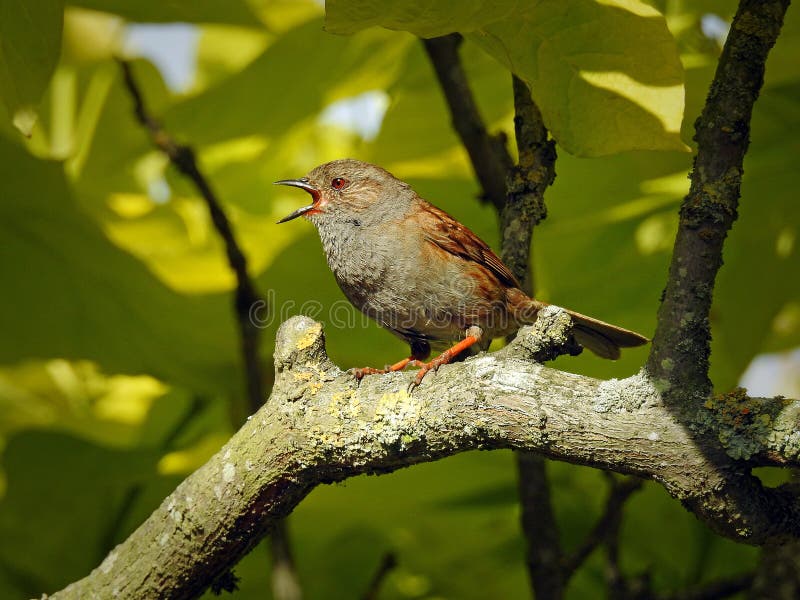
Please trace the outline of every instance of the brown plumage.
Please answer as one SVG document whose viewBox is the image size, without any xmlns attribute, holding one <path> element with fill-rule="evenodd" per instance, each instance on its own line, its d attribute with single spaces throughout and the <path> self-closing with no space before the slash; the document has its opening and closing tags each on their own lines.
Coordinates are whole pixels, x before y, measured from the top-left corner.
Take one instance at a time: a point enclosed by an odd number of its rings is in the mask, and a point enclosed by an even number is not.
<svg viewBox="0 0 800 600">
<path fill-rule="evenodd" d="M 417 386 L 427 372 L 449 361 L 470 346 L 515 332 L 521 325 L 534 323 L 537 313 L 548 304 L 528 297 L 506 265 L 480 238 L 449 215 L 418 196 L 409 186 L 380 167 L 352 159 L 342 159 L 314 168 L 305 178 L 275 182 L 301 188 L 310 193 L 313 201 L 280 221 L 284 222 L 302 215 L 307 217 L 318 229 L 328 263 L 342 291 L 357 308 L 409 343 L 412 356 L 386 369 L 356 369 L 356 376 L 402 369 L 411 364 L 422 366 L 414 382 Z M 635 332 L 568 310 L 574 322 L 574 336 L 579 343 L 604 358 L 617 359 L 621 348 L 647 344 L 647 338 Z M 422 362 L 429 356 L 431 345 L 446 346 L 456 344 L 428 363 Z"/>
</svg>

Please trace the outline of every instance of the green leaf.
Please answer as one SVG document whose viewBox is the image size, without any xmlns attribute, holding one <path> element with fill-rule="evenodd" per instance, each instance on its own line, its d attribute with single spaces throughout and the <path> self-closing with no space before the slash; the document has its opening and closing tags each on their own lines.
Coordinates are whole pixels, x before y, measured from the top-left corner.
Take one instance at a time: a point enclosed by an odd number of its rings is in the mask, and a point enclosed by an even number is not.
<svg viewBox="0 0 800 600">
<path fill-rule="evenodd" d="M 0 0 L 0 95 L 15 126 L 26 136 L 30 135 L 36 119 L 36 110 L 60 56 L 63 19 L 63 0 Z"/>
<path fill-rule="evenodd" d="M 683 72 L 675 42 L 661 13 L 637 0 L 571 0 L 560 2 L 472 2 L 467 9 L 457 0 L 432 4 L 421 0 L 396 0 L 387 6 L 375 0 L 337 0 L 326 4 L 326 29 L 336 33 L 348 33 L 377 24 L 393 29 L 402 29 L 424 37 L 459 31 L 528 83 L 552 135 L 566 151 L 579 156 L 599 156 L 637 149 L 687 150 L 679 135 L 684 105 Z"/>
<path fill-rule="evenodd" d="M 369 31 L 347 38 L 328 35 L 321 31 L 322 20 L 314 19 L 293 29 L 280 37 L 247 67 L 211 88 L 201 95 L 176 104 L 164 117 L 170 132 L 190 138 L 194 144 L 203 144 L 225 140 L 244 135 L 262 134 L 272 136 L 284 134 L 300 121 L 314 116 L 329 103 L 366 91 L 385 87 L 393 81 L 413 40 L 407 36 L 396 36 L 380 30 Z M 313 47 L 314 59 L 308 60 L 308 48 Z"/>
<path fill-rule="evenodd" d="M 528 3 L 523 0 L 441 0 L 434 2 L 423 0 L 327 0 L 325 4 L 326 12 L 325 29 L 331 33 L 342 34 L 351 34 L 364 28 L 376 25 L 395 30 L 408 31 L 425 38 L 440 36 L 456 31 L 466 32 L 480 29 L 488 24 L 513 15 Z"/>
<path fill-rule="evenodd" d="M 14 282 L 14 294 L 5 295 L 0 302 L 0 327 L 5 333 L 0 344 L 0 363 L 13 363 L 24 359 L 59 357 L 92 359 L 108 373 L 149 373 L 169 383 L 181 383 L 190 389 L 218 393 L 237 388 L 238 357 L 228 295 L 184 296 L 167 289 L 142 264 L 109 242 L 94 222 L 77 206 L 68 189 L 59 163 L 37 160 L 0 136 L 0 235 L 4 241 L 0 249 L 0 280 Z"/>
<path fill-rule="evenodd" d="M 130 21 L 159 23 L 172 22 L 207 23 L 222 23 L 236 25 L 256 25 L 260 22 L 245 0 L 194 0 L 190 2 L 165 2 L 158 0 L 137 0 L 133 2 L 126 0 L 67 0 L 70 5 L 117 14 Z"/>
<path fill-rule="evenodd" d="M 108 535 L 118 527 L 117 521 L 127 490 L 156 478 L 157 454 L 151 450 L 113 450 L 60 433 L 29 431 L 18 434 L 11 439 L 4 453 L 2 466 L 8 478 L 8 490 L 0 505 L 0 572 L 5 572 L 5 586 L 0 578 L 0 595 L 5 598 L 21 598 L 40 597 L 43 592 L 53 592 L 87 573 L 98 564 L 110 549 Z"/>
<path fill-rule="evenodd" d="M 684 105 L 683 71 L 675 43 L 661 14 L 636 0 L 616 0 L 600 3 L 589 0 L 573 0 L 569 2 L 535 2 L 513 18 L 494 23 L 468 37 L 528 82 L 546 123 L 554 137 L 566 151 L 581 156 L 597 156 L 637 149 L 666 150 L 687 150 L 679 135 Z"/>
</svg>

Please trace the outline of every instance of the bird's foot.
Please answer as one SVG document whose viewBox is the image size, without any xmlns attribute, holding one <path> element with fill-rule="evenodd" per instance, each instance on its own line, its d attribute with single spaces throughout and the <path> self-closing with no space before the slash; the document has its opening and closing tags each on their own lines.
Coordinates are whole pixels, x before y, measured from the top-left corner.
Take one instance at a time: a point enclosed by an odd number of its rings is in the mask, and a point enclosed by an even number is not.
<svg viewBox="0 0 800 600">
<path fill-rule="evenodd" d="M 423 379 L 428 372 L 438 370 L 439 366 L 446 363 L 450 359 L 441 361 L 439 360 L 442 356 L 441 354 L 440 356 L 427 363 L 420 363 L 420 368 L 417 372 L 414 378 L 410 383 L 407 389 L 407 393 L 411 394 L 415 388 L 421 384 Z"/>
<path fill-rule="evenodd" d="M 398 362 L 392 365 L 388 365 L 384 368 L 380 369 L 369 367 L 357 368 L 353 368 L 348 371 L 350 373 L 360 382 L 366 375 L 383 374 L 402 370 L 409 366 L 423 366 L 426 364 L 416 359 L 409 357 Z"/>
<path fill-rule="evenodd" d="M 437 371 L 439 367 L 450 362 L 462 352 L 474 344 L 480 341 L 481 336 L 479 331 L 472 335 L 468 335 L 462 340 L 426 364 L 420 361 L 415 361 L 420 365 L 420 369 L 408 387 L 407 390 L 409 394 L 417 387 L 421 384 L 423 379 L 429 371 Z"/>
<path fill-rule="evenodd" d="M 361 381 L 366 375 L 379 374 L 383 374 L 389 372 L 388 369 L 380 369 L 369 367 L 364 367 L 360 368 L 351 368 L 347 372 L 354 376 L 357 381 Z"/>
</svg>

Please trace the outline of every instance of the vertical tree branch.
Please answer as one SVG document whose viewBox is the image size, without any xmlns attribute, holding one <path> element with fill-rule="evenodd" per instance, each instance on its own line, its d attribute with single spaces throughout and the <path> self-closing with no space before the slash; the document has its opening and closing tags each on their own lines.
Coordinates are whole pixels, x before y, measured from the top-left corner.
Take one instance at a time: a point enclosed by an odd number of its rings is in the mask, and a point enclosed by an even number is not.
<svg viewBox="0 0 800 600">
<path fill-rule="evenodd" d="M 272 588 L 273 598 L 280 600 L 302 600 L 302 590 L 296 570 L 295 563 L 290 542 L 287 519 L 282 519 L 276 523 L 270 537 L 270 543 L 272 563 Z"/>
<path fill-rule="evenodd" d="M 516 76 L 512 76 L 515 111 L 515 135 L 518 153 L 518 163 L 507 171 L 507 196 L 500 211 L 502 258 L 522 284 L 524 291 L 530 295 L 535 294 L 535 281 L 529 265 L 534 227 L 548 216 L 543 193 L 555 180 L 556 143 L 549 137 L 540 112 L 533 99 L 527 84 Z"/>
<path fill-rule="evenodd" d="M 259 329 L 251 317 L 252 307 L 264 304 L 248 274 L 247 260 L 237 241 L 229 220 L 210 184 L 199 168 L 192 148 L 177 142 L 148 111 L 143 97 L 132 71 L 131 65 L 127 61 L 119 60 L 125 84 L 134 104 L 134 112 L 137 119 L 148 132 L 154 145 L 166 155 L 175 168 L 193 183 L 205 202 L 214 227 L 223 240 L 229 266 L 235 275 L 236 283 L 233 306 L 235 319 L 238 326 L 245 384 L 250 414 L 255 413 L 266 400 L 263 375 L 259 355 Z M 285 524 L 280 522 L 274 529 L 271 537 L 273 561 L 273 581 L 283 582 L 274 595 L 280 600 L 299 600 L 301 596 L 299 582 L 289 546 Z"/>
<path fill-rule="evenodd" d="M 547 470 L 547 461 L 540 455 L 529 452 L 516 452 L 515 456 L 518 474 L 518 489 L 520 498 L 521 514 L 520 522 L 526 545 L 526 563 L 534 598 L 538 600 L 557 600 L 563 597 L 567 581 L 562 565 L 563 555 L 559 530 L 553 509 L 552 496 Z"/>
<path fill-rule="evenodd" d="M 501 257 L 519 280 L 528 294 L 533 295 L 534 281 L 529 266 L 533 227 L 545 217 L 544 191 L 555 179 L 556 142 L 548 139 L 548 133 L 527 86 L 522 80 L 513 75 L 513 88 L 515 111 L 515 132 L 520 163 L 514 165 L 502 137 L 489 134 L 482 120 L 458 54 L 458 48 L 461 38 L 455 34 L 423 41 L 449 106 L 453 125 L 468 153 L 485 198 L 490 200 L 498 212 L 502 241 Z M 561 570 L 562 554 L 558 529 L 553 510 L 545 460 L 541 456 L 531 453 L 517 453 L 520 500 L 522 509 L 521 524 L 527 543 L 527 564 L 535 596 L 539 600 L 557 600 L 563 596 L 565 581 Z"/>
<path fill-rule="evenodd" d="M 782 544 L 770 544 L 761 549 L 760 560 L 748 598 L 750 600 L 795 600 L 800 597 L 800 540 L 792 540 Z M 800 470 L 792 469 L 790 485 L 800 492 Z"/>
<path fill-rule="evenodd" d="M 515 135 L 519 162 L 507 171 L 507 196 L 499 212 L 501 231 L 502 258 L 522 284 L 524 291 L 533 297 L 535 289 L 535 280 L 530 263 L 534 228 L 547 214 L 544 199 L 545 190 L 555 181 L 556 142 L 550 139 L 539 110 L 533 100 L 527 84 L 517 77 L 512 75 L 512 83 L 515 111 Z M 527 547 L 526 560 L 535 598 L 539 600 L 557 600 L 563 597 L 568 578 L 562 568 L 563 557 L 558 526 L 555 517 L 547 471 L 547 462 L 542 456 L 531 453 L 516 453 L 521 509 L 521 524 Z"/>
<path fill-rule="evenodd" d="M 506 200 L 506 174 L 512 162 L 505 145 L 505 136 L 501 134 L 493 136 L 488 133 L 481 117 L 459 58 L 458 50 L 462 40 L 460 34 L 451 34 L 446 36 L 422 40 L 431 61 L 450 110 L 453 126 L 468 153 L 474 171 L 483 190 L 483 197 L 489 201 L 500 211 Z"/>
<path fill-rule="evenodd" d="M 722 248 L 727 233 L 736 219 L 744 157 L 748 147 L 752 110 L 763 83 L 766 59 L 779 34 L 789 0 L 742 0 L 733 21 L 703 110 L 695 125 L 698 149 L 691 175 L 691 187 L 681 206 L 679 227 L 674 246 L 667 284 L 658 314 L 658 323 L 647 365 L 650 374 L 680 389 L 681 403 L 693 408 L 711 392 L 711 383 L 708 376 L 710 346 L 709 314 L 716 275 L 722 264 Z"/>
</svg>

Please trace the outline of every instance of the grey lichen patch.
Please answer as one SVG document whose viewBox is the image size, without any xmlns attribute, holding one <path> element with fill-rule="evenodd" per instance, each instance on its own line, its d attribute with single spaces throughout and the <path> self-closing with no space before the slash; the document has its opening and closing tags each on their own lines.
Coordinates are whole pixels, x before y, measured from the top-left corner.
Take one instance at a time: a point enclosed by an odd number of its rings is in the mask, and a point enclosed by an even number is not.
<svg viewBox="0 0 800 600">
<path fill-rule="evenodd" d="M 731 392 L 714 396 L 706 400 L 702 409 L 698 411 L 695 422 L 691 429 L 704 433 L 714 432 L 730 458 L 747 460 L 764 449 L 765 442 L 775 435 L 774 424 L 774 404 L 767 404 L 762 399 L 749 397 L 744 388 L 737 388 Z M 792 440 L 792 432 L 787 432 L 786 444 L 796 444 L 798 440 Z"/>
<path fill-rule="evenodd" d="M 521 328 L 512 343 L 500 353 L 520 356 L 542 362 L 553 359 L 564 354 L 570 354 L 574 355 L 580 353 L 580 348 L 575 342 L 572 336 L 573 323 L 568 313 L 561 308 L 551 304 L 539 311 L 534 325 Z"/>
<path fill-rule="evenodd" d="M 767 437 L 767 442 L 770 448 L 788 459 L 800 459 L 800 402 L 778 397 L 773 400 L 781 404 L 780 414 L 773 420 L 774 427 Z"/>
<path fill-rule="evenodd" d="M 171 519 L 179 526 L 183 519 L 183 514 L 181 510 L 177 507 L 174 499 L 172 499 L 167 507 L 167 511 Z"/>
<path fill-rule="evenodd" d="M 661 392 L 643 369 L 635 375 L 625 379 L 612 379 L 601 382 L 598 387 L 592 405 L 593 410 L 602 413 L 632 412 L 639 409 L 646 404 L 651 405 L 661 403 Z"/>
<path fill-rule="evenodd" d="M 548 435 L 547 428 L 548 418 L 546 413 L 540 410 L 536 415 L 529 419 L 526 425 L 525 430 L 530 442 L 530 446 L 537 449 L 547 445 L 548 441 Z"/>
<path fill-rule="evenodd" d="M 498 352 L 490 354 L 483 354 L 470 359 L 474 378 L 493 388 L 512 393 L 533 389 L 536 383 L 531 374 L 516 368 L 514 359 L 503 361 L 497 359 Z"/>
<path fill-rule="evenodd" d="M 228 483 L 232 482 L 236 474 L 236 470 L 234 464 L 230 462 L 224 464 L 222 471 L 222 478 L 223 482 Z"/>
</svg>

